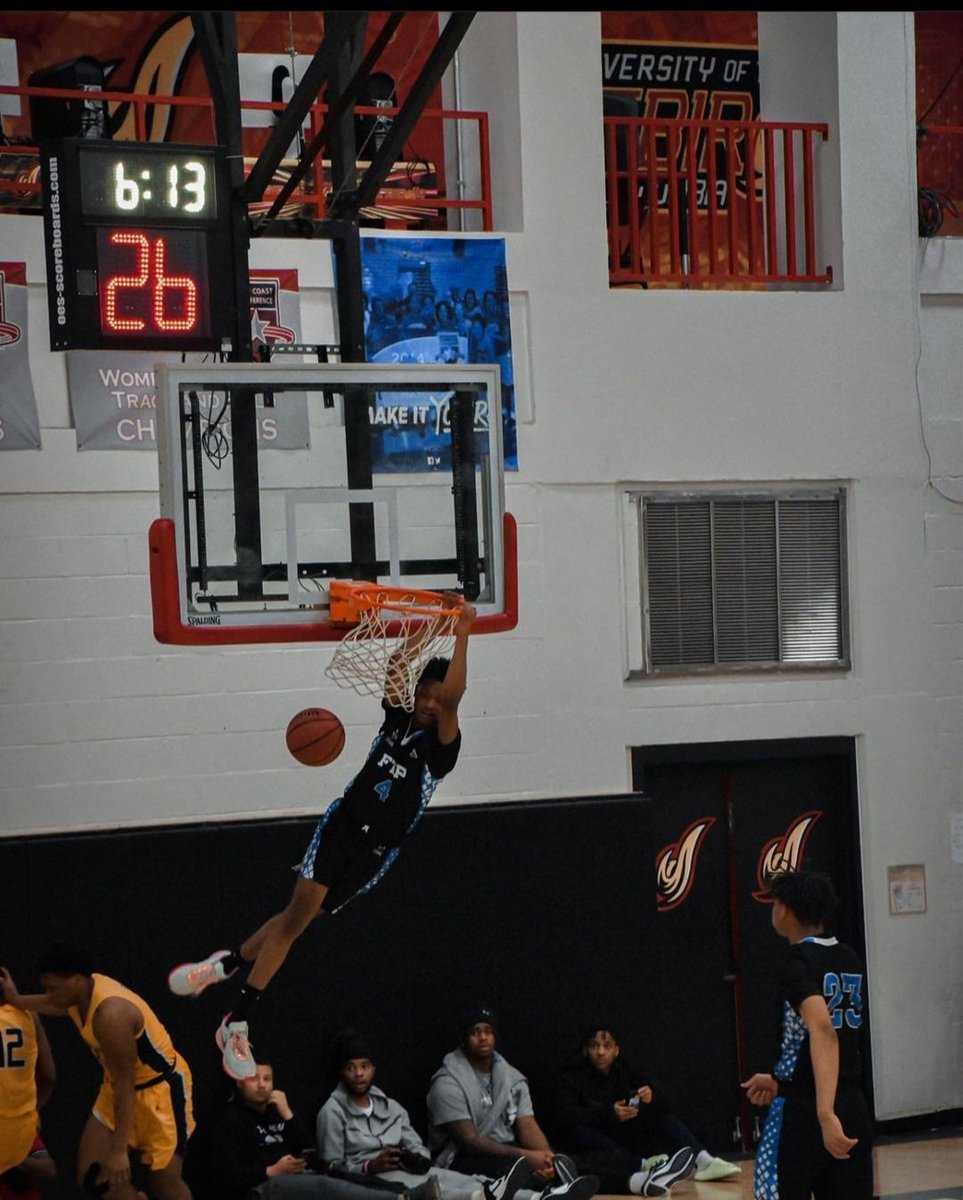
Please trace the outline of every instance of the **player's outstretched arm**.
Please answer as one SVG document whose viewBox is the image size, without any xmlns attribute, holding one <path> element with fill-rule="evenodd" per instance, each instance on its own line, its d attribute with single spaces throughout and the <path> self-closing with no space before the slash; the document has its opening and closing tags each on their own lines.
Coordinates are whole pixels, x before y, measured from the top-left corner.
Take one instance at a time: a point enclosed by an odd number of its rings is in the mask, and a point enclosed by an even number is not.
<svg viewBox="0 0 963 1200">
<path fill-rule="evenodd" d="M 438 722 L 438 739 L 441 744 L 448 745 L 454 740 L 458 732 L 458 708 L 467 686 L 467 657 L 469 636 L 477 615 L 474 606 L 466 601 L 463 606 L 454 629 L 455 644 L 447 671 L 438 694 L 438 699 L 440 710 Z"/>
<path fill-rule="evenodd" d="M 0 1000 L 26 1011 L 54 1016 L 63 1016 L 67 1015 L 64 1009 L 52 1003 L 46 993 L 23 995 L 19 993 L 16 984 L 6 968 L 0 966 Z"/>
</svg>

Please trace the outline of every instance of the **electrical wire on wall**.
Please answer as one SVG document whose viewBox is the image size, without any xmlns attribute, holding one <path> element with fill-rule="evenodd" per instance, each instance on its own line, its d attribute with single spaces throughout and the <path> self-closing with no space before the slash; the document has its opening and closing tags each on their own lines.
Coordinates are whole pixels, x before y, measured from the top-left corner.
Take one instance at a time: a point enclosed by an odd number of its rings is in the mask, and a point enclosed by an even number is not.
<svg viewBox="0 0 963 1200">
<path fill-rule="evenodd" d="M 931 188 L 920 186 L 918 190 L 918 235 L 923 238 L 930 238 L 938 234 L 943 224 L 946 211 L 954 218 L 959 218 L 960 212 L 950 197 L 944 193 Z"/>
</svg>

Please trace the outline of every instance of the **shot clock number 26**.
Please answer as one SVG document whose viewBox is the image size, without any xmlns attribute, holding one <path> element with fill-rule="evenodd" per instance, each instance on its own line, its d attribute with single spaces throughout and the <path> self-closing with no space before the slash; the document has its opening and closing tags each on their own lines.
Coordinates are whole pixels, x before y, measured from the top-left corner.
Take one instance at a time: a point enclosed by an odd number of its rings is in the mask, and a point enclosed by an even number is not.
<svg viewBox="0 0 963 1200">
<path fill-rule="evenodd" d="M 196 337 L 208 334 L 207 269 L 204 240 L 194 230 L 168 230 L 104 227 L 97 230 L 101 331 L 108 335 L 175 336 L 180 333 Z"/>
</svg>

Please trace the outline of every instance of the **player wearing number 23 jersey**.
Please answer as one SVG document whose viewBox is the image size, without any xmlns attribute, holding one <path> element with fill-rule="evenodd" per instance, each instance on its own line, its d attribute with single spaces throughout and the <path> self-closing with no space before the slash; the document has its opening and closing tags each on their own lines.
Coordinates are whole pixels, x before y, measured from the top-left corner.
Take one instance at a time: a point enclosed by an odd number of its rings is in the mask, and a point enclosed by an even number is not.
<svg viewBox="0 0 963 1200">
<path fill-rule="evenodd" d="M 755 1200 L 809 1200 L 813 1194 L 857 1200 L 871 1200 L 873 1193 L 872 1145 L 874 1124 L 861 1085 L 862 1063 L 860 1045 L 864 1020 L 865 975 L 855 950 L 822 931 L 822 921 L 799 924 L 790 906 L 796 904 L 804 910 L 791 891 L 784 896 L 779 884 L 773 884 L 773 895 L 778 899 L 772 925 L 790 940 L 789 956 L 780 980 L 783 1000 L 780 1057 L 768 1078 L 772 1101 L 756 1156 L 754 1190 Z M 834 1039 L 839 1051 L 834 1104 L 831 1085 L 826 1093 L 824 1120 L 820 1120 L 815 1060 L 832 1065 Z M 783 881 L 782 888 L 792 888 L 796 881 Z M 749 1098 L 756 1101 L 750 1080 Z M 816 877 L 815 885 L 820 887 L 824 877 Z"/>
</svg>

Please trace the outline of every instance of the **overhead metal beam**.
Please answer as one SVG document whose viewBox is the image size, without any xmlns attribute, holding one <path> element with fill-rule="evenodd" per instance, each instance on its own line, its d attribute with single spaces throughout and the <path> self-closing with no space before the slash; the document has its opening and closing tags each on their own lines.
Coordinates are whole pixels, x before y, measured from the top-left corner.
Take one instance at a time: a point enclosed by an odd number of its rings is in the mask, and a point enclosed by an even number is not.
<svg viewBox="0 0 963 1200">
<path fill-rule="evenodd" d="M 304 119 L 330 75 L 334 64 L 343 47 L 356 33 L 367 17 L 365 12 L 325 11 L 324 34 L 319 47 L 250 173 L 245 184 L 245 198 L 249 204 L 259 201 L 272 180 L 276 169 L 283 158 L 287 148 L 298 134 Z"/>
<path fill-rule="evenodd" d="M 403 151 L 404 145 L 426 106 L 432 92 L 441 79 L 476 14 L 472 12 L 452 12 L 423 68 L 354 193 L 344 193 L 332 203 L 332 216 L 342 216 L 352 209 L 356 212 L 372 204 L 391 170 Z"/>
<path fill-rule="evenodd" d="M 235 12 L 192 11 L 191 18 L 214 105 L 216 136 L 227 152 L 231 184 L 229 220 L 231 225 L 235 322 L 229 360 L 236 362 L 253 362 L 250 304 L 248 209 L 244 196 L 244 172 Z M 257 412 L 255 391 L 252 387 L 234 388 L 231 395 L 231 466 L 237 502 L 234 511 L 234 542 L 237 549 L 239 595 L 256 597 L 261 587 L 262 557 L 260 498 L 258 483 Z"/>
<path fill-rule="evenodd" d="M 195 11 L 191 13 L 192 25 L 205 69 L 214 106 L 216 134 L 219 144 L 225 147 L 231 187 L 230 212 L 225 214 L 231 223 L 235 320 L 230 356 L 233 361 L 250 362 L 253 358 L 250 312 L 249 245 L 247 205 L 243 195 L 244 175 L 236 22 L 236 14 L 232 12 Z"/>
<path fill-rule="evenodd" d="M 223 33 L 226 24 L 233 24 L 233 12 L 229 23 L 224 20 L 229 15 L 223 12 L 195 11 L 190 13 L 194 34 L 206 73 L 208 85 L 214 105 L 215 124 L 219 143 L 226 146 L 227 140 L 222 125 L 230 110 L 229 75 L 227 67 Z"/>
<path fill-rule="evenodd" d="M 344 90 L 328 104 L 328 110 L 321 128 L 303 152 L 296 167 L 267 212 L 252 230 L 252 236 L 261 236 L 305 177 L 318 156 L 331 139 L 333 130 L 347 110 L 354 104 L 362 83 L 367 79 L 375 63 L 407 14 L 403 11 L 392 11 L 357 69 L 346 84 Z"/>
</svg>

